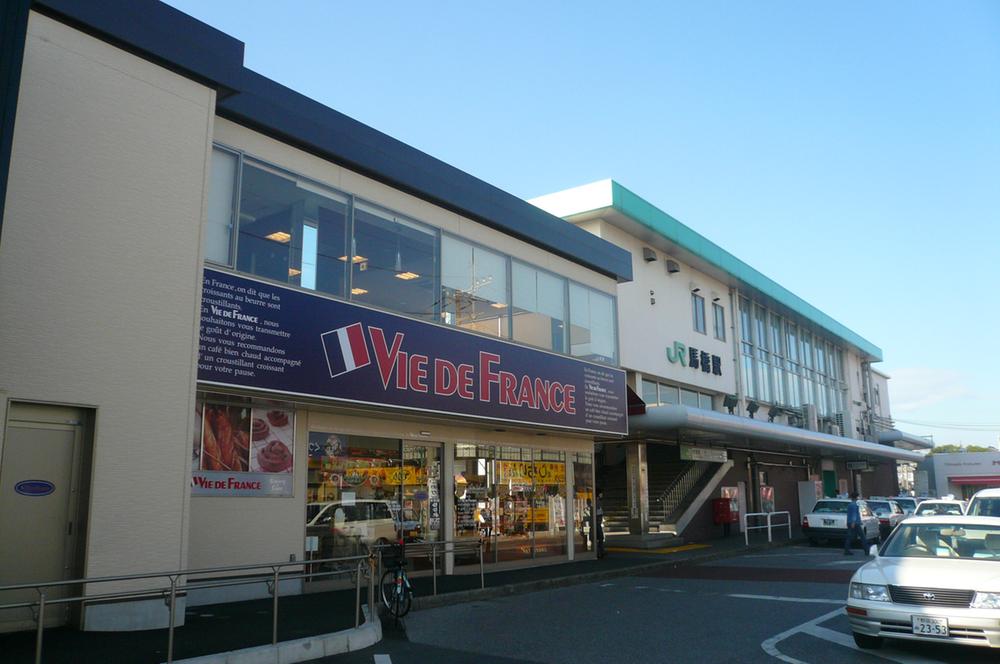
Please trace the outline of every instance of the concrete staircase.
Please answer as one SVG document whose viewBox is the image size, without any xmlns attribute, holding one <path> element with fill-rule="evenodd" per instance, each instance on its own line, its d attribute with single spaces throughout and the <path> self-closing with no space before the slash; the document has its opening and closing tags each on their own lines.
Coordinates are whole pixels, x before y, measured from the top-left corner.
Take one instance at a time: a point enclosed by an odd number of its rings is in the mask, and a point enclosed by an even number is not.
<svg viewBox="0 0 1000 664">
<path fill-rule="evenodd" d="M 697 464 L 687 461 L 673 461 L 650 463 L 647 472 L 649 484 L 650 516 L 649 533 L 659 533 L 669 514 L 665 514 L 663 504 L 659 499 L 672 487 L 688 488 L 684 481 Z M 605 468 L 599 483 L 604 492 L 603 504 L 606 535 L 627 534 L 629 530 L 629 520 L 627 490 L 627 479 L 625 465 Z"/>
</svg>

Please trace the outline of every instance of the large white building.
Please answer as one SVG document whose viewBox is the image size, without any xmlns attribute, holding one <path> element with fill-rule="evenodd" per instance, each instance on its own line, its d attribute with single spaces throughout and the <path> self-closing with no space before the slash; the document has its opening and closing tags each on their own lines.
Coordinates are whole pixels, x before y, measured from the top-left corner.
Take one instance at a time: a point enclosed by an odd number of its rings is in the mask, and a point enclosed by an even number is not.
<svg viewBox="0 0 1000 664">
<path fill-rule="evenodd" d="M 634 279 L 618 286 L 621 362 L 634 395 L 628 442 L 604 444 L 598 459 L 598 478 L 609 497 L 607 510 L 618 517 L 617 527 L 636 535 L 663 529 L 699 539 L 717 531 L 710 510 L 712 497 L 733 496 L 743 512 L 786 510 L 797 523 L 800 516 L 799 482 L 822 482 L 822 493 L 834 495 L 856 490 L 864 496 L 897 492 L 897 462 L 912 463 L 922 458 L 912 450 L 930 447 L 929 442 L 892 429 L 885 376 L 871 367 L 883 358 L 880 348 L 615 181 L 606 180 L 537 198 L 534 203 L 631 253 Z"/>
</svg>

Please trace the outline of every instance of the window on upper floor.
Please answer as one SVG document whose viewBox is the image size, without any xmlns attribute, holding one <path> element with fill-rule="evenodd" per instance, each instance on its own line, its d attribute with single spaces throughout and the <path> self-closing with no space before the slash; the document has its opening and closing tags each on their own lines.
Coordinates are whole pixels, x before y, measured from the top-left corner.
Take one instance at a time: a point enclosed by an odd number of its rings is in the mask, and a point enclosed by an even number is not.
<svg viewBox="0 0 1000 664">
<path fill-rule="evenodd" d="M 714 334 L 715 338 L 720 340 L 725 341 L 726 337 L 725 322 L 725 308 L 717 303 L 713 303 Z"/>
<path fill-rule="evenodd" d="M 238 270 L 273 280 L 327 293 L 343 296 L 345 279 L 345 247 L 347 204 L 346 197 L 301 180 L 292 175 L 249 160 L 244 160 L 240 185 L 236 264 Z"/>
<path fill-rule="evenodd" d="M 692 293 L 692 302 L 693 324 L 695 332 L 706 333 L 705 305 L 705 301 L 703 297 L 695 293 Z"/>
<path fill-rule="evenodd" d="M 615 363 L 617 356 L 615 301 L 611 296 L 575 283 L 570 283 L 569 289 L 570 311 L 570 349 L 573 356 L 584 358 L 606 363 Z"/>
<path fill-rule="evenodd" d="M 442 320 L 448 324 L 503 338 L 509 337 L 509 300 L 506 256 L 445 234 L 442 238 L 442 262 L 441 285 Z"/>
<path fill-rule="evenodd" d="M 204 229 L 203 244 L 206 260 L 226 265 L 231 264 L 233 228 L 237 202 L 235 196 L 239 155 L 229 151 L 214 147 L 211 161 L 210 180 L 211 184 L 208 198 L 206 224 Z"/>
<path fill-rule="evenodd" d="M 564 352 L 566 347 L 567 295 L 567 280 L 542 270 L 529 266 L 518 261 L 512 261 L 512 318 L 513 338 L 518 341 L 558 352 Z"/>
</svg>

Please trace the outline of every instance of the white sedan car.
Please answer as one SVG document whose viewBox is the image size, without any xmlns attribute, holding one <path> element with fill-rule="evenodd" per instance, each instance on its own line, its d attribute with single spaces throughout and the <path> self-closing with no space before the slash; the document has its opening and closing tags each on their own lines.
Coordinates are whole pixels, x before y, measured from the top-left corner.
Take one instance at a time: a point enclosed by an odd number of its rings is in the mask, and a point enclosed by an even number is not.
<svg viewBox="0 0 1000 664">
<path fill-rule="evenodd" d="M 886 638 L 943 642 L 1000 648 L 1000 517 L 929 516 L 909 518 L 897 527 L 873 560 L 857 570 L 851 581 L 847 603 L 847 611 L 856 644 L 862 648 L 879 648 Z"/>
<path fill-rule="evenodd" d="M 811 512 L 802 517 L 802 531 L 812 545 L 829 540 L 843 542 L 847 534 L 847 512 L 851 501 L 846 499 L 821 499 L 816 503 Z M 868 506 L 864 500 L 858 502 L 862 526 L 868 541 L 876 543 L 880 541 L 880 525 L 879 520 Z"/>
</svg>

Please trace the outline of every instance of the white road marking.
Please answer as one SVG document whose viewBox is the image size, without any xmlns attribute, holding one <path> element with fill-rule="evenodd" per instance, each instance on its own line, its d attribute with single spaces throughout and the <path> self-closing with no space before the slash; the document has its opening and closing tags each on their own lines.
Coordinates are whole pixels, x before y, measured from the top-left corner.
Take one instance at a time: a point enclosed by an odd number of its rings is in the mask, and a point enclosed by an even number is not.
<svg viewBox="0 0 1000 664">
<path fill-rule="evenodd" d="M 752 599 L 778 601 L 789 602 L 831 604 L 844 606 L 847 601 L 839 599 L 803 598 L 795 597 L 760 595 L 752 594 L 724 594 L 728 597 L 747 599 Z"/>
<path fill-rule="evenodd" d="M 641 585 L 637 585 L 639 586 L 634 586 L 635 591 L 636 590 L 647 589 L 649 588 L 649 586 Z"/>
<path fill-rule="evenodd" d="M 661 592 L 683 593 L 687 592 L 688 591 L 677 589 L 660 588 L 658 591 Z"/>
<path fill-rule="evenodd" d="M 390 656 L 385 654 L 374 654 L 374 664 L 392 664 Z"/>
<path fill-rule="evenodd" d="M 855 560 L 842 560 L 823 563 L 824 566 L 851 565 L 855 565 L 859 566 L 868 560 L 862 559 L 861 561 Z"/>
<path fill-rule="evenodd" d="M 801 632 L 858 652 L 901 664 L 941 664 L 937 661 L 910 655 L 904 653 L 868 650 L 863 650 L 856 645 L 852 637 L 841 632 L 820 626 L 820 624 L 843 613 L 843 609 L 838 609 L 773 636 L 761 643 L 762 649 L 769 655 L 789 664 L 808 664 L 808 663 L 781 653 L 777 648 L 778 643 Z"/>
<path fill-rule="evenodd" d="M 872 651 L 859 649 L 850 635 L 817 625 L 812 625 L 803 630 L 806 633 L 851 649 L 902 664 L 940 664 L 938 660 L 933 660 L 898 652 Z"/>
<path fill-rule="evenodd" d="M 600 584 L 599 588 L 600 587 L 604 588 L 605 587 L 610 587 L 616 585 L 613 583 L 603 583 L 605 584 Z"/>
<path fill-rule="evenodd" d="M 803 628 L 824 622 L 842 613 L 843 609 L 839 608 L 824 615 L 822 615 L 808 622 L 785 631 L 777 635 L 773 636 L 761 643 L 762 649 L 768 654 L 776 658 L 789 664 L 808 664 L 800 660 L 782 654 L 776 647 L 779 642 L 791 636 L 800 632 Z"/>
</svg>

